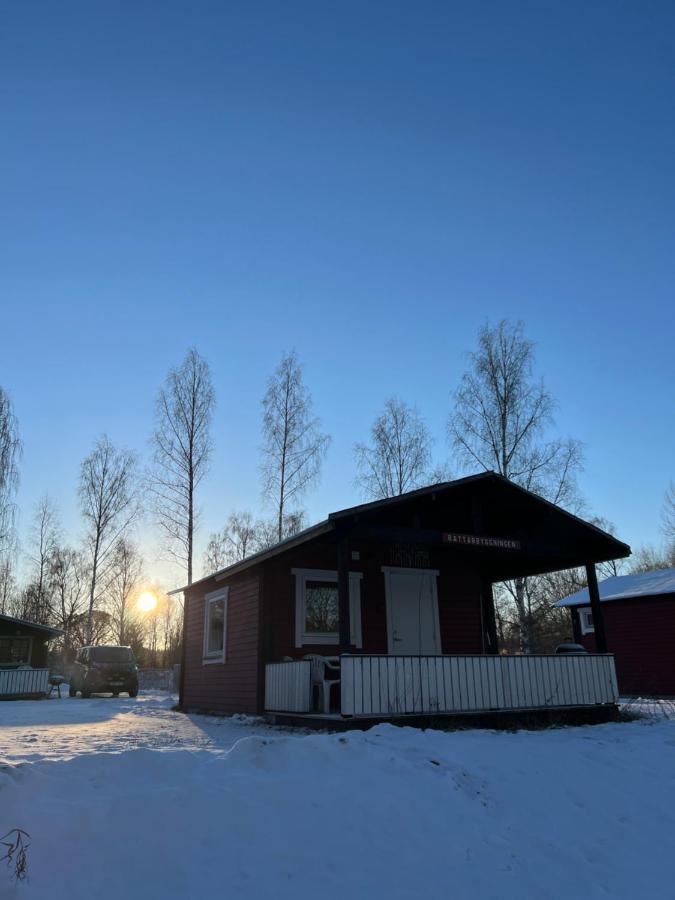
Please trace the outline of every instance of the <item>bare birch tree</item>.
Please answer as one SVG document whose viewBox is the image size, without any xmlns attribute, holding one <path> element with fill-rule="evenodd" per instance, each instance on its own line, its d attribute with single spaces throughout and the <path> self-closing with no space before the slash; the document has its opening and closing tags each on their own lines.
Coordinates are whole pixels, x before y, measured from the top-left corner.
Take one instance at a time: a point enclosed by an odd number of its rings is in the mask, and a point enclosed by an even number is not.
<svg viewBox="0 0 675 900">
<path fill-rule="evenodd" d="M 303 381 L 302 369 L 295 352 L 284 354 L 274 374 L 269 380 L 267 390 L 263 399 L 263 458 L 262 469 L 264 493 L 275 509 L 277 541 L 285 537 L 285 522 L 289 508 L 302 497 L 319 476 L 321 465 L 331 438 L 321 432 L 321 421 L 313 416 L 311 396 Z"/>
<path fill-rule="evenodd" d="M 150 481 L 150 487 L 154 495 L 157 518 L 166 540 L 168 553 L 186 568 L 188 585 L 192 583 L 194 539 L 197 517 L 195 497 L 196 490 L 206 473 L 212 446 L 210 428 L 215 398 L 208 364 L 201 358 L 196 349 L 191 348 L 180 366 L 170 371 L 157 399 L 156 426 L 153 436 L 154 452 L 154 468 Z"/>
<path fill-rule="evenodd" d="M 502 320 L 495 327 L 485 326 L 480 330 L 478 350 L 470 355 L 470 363 L 455 394 L 455 406 L 449 421 L 449 436 L 459 458 L 467 468 L 493 470 L 556 504 L 571 509 L 578 508 L 577 474 L 582 464 L 582 446 L 573 439 L 549 439 L 548 430 L 553 425 L 554 401 L 541 379 L 534 377 L 534 344 L 525 337 L 523 324 Z M 512 587 L 519 625 L 521 650 L 530 651 L 530 624 L 525 579 L 517 579 Z"/>
<path fill-rule="evenodd" d="M 19 438 L 17 420 L 9 396 L 5 390 L 0 385 L 0 558 L 11 552 L 14 529 L 14 520 L 15 512 L 14 497 L 18 484 L 18 462 L 21 452 L 21 442 Z"/>
<path fill-rule="evenodd" d="M 143 561 L 136 546 L 127 538 L 123 537 L 116 542 L 111 563 L 111 575 L 106 593 L 106 608 L 110 615 L 110 625 L 115 641 L 121 645 L 130 644 L 130 635 L 136 633 L 134 611 L 132 606 L 134 597 L 140 587 Z"/>
<path fill-rule="evenodd" d="M 36 622 L 48 621 L 52 612 L 52 584 L 51 571 L 61 532 L 58 513 L 55 503 L 48 495 L 42 495 L 35 508 L 27 555 L 32 567 L 32 579 L 34 586 L 34 602 L 37 608 L 32 612 Z"/>
<path fill-rule="evenodd" d="M 212 573 L 235 563 L 257 551 L 260 531 L 262 526 L 262 522 L 254 520 L 253 514 L 249 511 L 232 511 L 222 531 L 211 533 L 204 558 L 204 568 L 206 573 Z"/>
<path fill-rule="evenodd" d="M 134 455 L 127 451 L 116 449 L 105 435 L 96 442 L 93 452 L 82 462 L 80 475 L 79 490 L 81 509 L 86 528 L 86 546 L 88 554 L 89 574 L 88 609 L 85 635 L 88 643 L 92 638 L 95 606 L 101 588 L 109 577 L 113 551 L 118 540 L 125 534 L 138 512 L 136 484 L 136 460 Z"/>
<path fill-rule="evenodd" d="M 357 483 L 365 497 L 375 499 L 397 496 L 433 481 L 434 477 L 431 471 L 431 448 L 432 440 L 425 422 L 415 407 L 409 406 L 397 397 L 391 397 L 386 400 L 383 412 L 377 417 L 371 429 L 371 444 L 360 443 L 355 445 L 354 450 L 357 466 Z"/>
<path fill-rule="evenodd" d="M 80 619 L 86 608 L 87 596 L 87 589 L 89 581 L 88 574 L 82 555 L 77 551 L 64 546 L 57 546 L 53 554 L 50 574 L 52 602 L 52 623 L 64 632 L 61 642 L 64 662 L 70 662 L 74 656 L 74 633 L 76 620 Z"/>
</svg>

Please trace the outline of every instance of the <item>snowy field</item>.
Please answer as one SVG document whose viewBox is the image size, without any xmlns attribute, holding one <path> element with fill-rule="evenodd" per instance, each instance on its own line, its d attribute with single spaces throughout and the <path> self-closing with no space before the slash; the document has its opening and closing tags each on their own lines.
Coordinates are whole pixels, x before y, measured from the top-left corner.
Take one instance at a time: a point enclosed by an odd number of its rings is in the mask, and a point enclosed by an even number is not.
<svg viewBox="0 0 675 900">
<path fill-rule="evenodd" d="M 306 735 L 269 728 L 253 720 L 184 716 L 171 711 L 172 698 L 143 694 L 136 700 L 103 698 L 0 703 L 0 830 L 21 826 L 31 834 L 28 881 L 14 885 L 0 864 L 0 897 L 105 900 L 193 898 L 403 898 L 675 898 L 673 855 L 675 828 L 675 725 L 669 706 L 650 705 L 651 718 L 634 723 L 516 733 L 477 731 L 446 733 L 383 725 L 364 733 Z"/>
</svg>

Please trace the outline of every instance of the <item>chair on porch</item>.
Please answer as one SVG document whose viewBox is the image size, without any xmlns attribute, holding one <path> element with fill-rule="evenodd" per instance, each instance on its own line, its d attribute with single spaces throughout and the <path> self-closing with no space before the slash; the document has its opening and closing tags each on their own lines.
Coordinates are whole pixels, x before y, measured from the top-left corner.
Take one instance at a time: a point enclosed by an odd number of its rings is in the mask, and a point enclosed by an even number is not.
<svg viewBox="0 0 675 900">
<path fill-rule="evenodd" d="M 339 678 L 326 678 L 328 673 L 340 673 L 339 657 L 326 657 L 316 654 L 309 654 L 303 657 L 311 662 L 311 679 L 312 687 L 317 686 L 319 689 L 319 705 L 321 713 L 330 714 L 331 690 L 333 686 L 339 686 L 340 682 Z"/>
</svg>

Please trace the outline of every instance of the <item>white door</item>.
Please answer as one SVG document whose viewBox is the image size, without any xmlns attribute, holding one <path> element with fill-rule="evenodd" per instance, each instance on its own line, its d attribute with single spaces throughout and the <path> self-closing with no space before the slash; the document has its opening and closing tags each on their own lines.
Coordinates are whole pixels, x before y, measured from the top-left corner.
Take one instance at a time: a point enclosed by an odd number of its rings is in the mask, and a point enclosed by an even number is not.
<svg viewBox="0 0 675 900">
<path fill-rule="evenodd" d="M 386 567 L 384 571 L 386 589 L 388 636 L 388 644 L 389 654 L 439 654 L 441 650 L 436 583 L 437 571 Z"/>
</svg>

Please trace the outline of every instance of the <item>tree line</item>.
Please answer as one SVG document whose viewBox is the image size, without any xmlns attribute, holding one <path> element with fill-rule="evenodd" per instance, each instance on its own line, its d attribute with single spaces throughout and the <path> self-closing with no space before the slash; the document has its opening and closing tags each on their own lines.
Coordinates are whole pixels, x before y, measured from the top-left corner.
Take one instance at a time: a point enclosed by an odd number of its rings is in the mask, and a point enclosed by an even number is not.
<svg viewBox="0 0 675 900">
<path fill-rule="evenodd" d="M 134 538 L 139 517 L 151 514 L 161 531 L 165 551 L 183 569 L 187 585 L 193 581 L 199 512 L 198 493 L 209 467 L 213 446 L 212 429 L 215 395 L 209 364 L 192 347 L 180 365 L 171 369 L 157 395 L 150 467 L 141 472 L 136 453 L 114 446 L 107 436 L 100 436 L 81 464 L 78 488 L 84 539 L 75 547 L 64 541 L 55 504 L 47 495 L 38 503 L 24 555 L 28 572 L 26 584 L 18 585 L 13 574 L 17 555 L 15 494 L 18 482 L 21 447 L 17 419 L 7 391 L 0 387 L 0 611 L 61 628 L 64 632 L 61 649 L 67 658 L 79 644 L 107 640 L 134 645 L 145 657 L 170 663 L 179 654 L 180 609 L 158 590 L 158 605 L 151 615 L 140 615 L 134 601 L 145 582 L 143 561 Z M 390 497 L 467 472 L 493 470 L 574 513 L 590 516 L 577 482 L 584 461 L 581 442 L 555 434 L 555 401 L 535 367 L 535 348 L 520 322 L 503 321 L 481 328 L 476 349 L 469 354 L 467 367 L 451 397 L 446 431 L 453 464 L 434 462 L 432 433 L 418 408 L 393 395 L 386 399 L 365 440 L 354 445 L 354 483 L 364 500 Z M 316 415 L 300 361 L 294 351 L 284 353 L 262 397 L 260 476 L 265 515 L 248 510 L 231 510 L 221 530 L 209 535 L 201 569 L 205 574 L 221 569 L 297 533 L 307 524 L 303 500 L 318 480 L 331 440 Z M 506 583 L 497 590 L 497 623 L 502 645 L 527 652 L 544 649 L 568 633 L 568 617 L 552 603 L 583 585 L 583 572 L 570 571 Z M 642 548 L 633 562 L 639 569 L 675 564 L 675 487 L 671 483 L 663 502 L 664 548 Z M 612 531 L 610 523 L 595 519 L 598 525 Z"/>
</svg>

